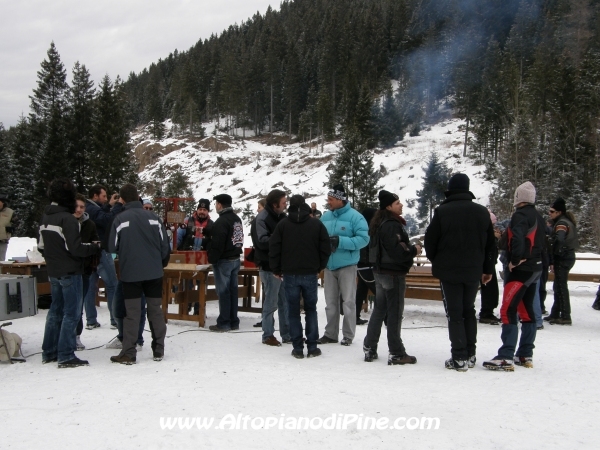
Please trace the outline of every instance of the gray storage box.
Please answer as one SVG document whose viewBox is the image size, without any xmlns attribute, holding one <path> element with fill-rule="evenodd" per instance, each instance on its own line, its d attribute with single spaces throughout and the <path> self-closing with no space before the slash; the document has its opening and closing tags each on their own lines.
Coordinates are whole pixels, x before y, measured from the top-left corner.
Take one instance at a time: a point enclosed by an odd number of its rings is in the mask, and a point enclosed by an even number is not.
<svg viewBox="0 0 600 450">
<path fill-rule="evenodd" d="M 36 284 L 36 280 L 34 276 L 22 275 L 7 275 L 0 275 L 0 320 L 9 320 L 36 315 L 37 314 L 36 299 L 37 299 Z"/>
</svg>

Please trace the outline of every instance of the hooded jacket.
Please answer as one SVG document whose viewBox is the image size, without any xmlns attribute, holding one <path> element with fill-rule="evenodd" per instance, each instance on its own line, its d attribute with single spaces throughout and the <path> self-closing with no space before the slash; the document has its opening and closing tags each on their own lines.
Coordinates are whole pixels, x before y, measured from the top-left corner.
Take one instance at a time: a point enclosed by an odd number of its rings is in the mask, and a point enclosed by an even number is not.
<svg viewBox="0 0 600 450">
<path fill-rule="evenodd" d="M 482 274 L 492 274 L 494 270 L 494 260 L 496 243 L 489 211 L 483 206 L 473 202 L 474 196 L 470 191 L 460 192 L 448 191 L 446 199 L 435 211 L 431 222 L 426 231 L 424 242 L 427 257 L 432 263 L 432 275 L 440 280 L 461 283 L 475 282 L 480 279 Z"/>
<path fill-rule="evenodd" d="M 138 200 L 126 204 L 123 211 L 114 218 L 108 241 L 108 252 L 119 254 L 119 263 L 120 279 L 125 282 L 134 282 L 157 279 L 163 277 L 163 267 L 168 264 L 170 252 L 170 243 L 164 226 L 156 214 L 150 211 L 144 210 L 142 205 Z"/>
<path fill-rule="evenodd" d="M 299 207 L 290 207 L 288 217 L 278 223 L 269 241 L 269 265 L 274 274 L 297 275 L 317 274 L 326 267 L 331 251 L 329 236 L 325 227 L 318 219 L 310 217 L 311 210 L 308 205 L 304 204 Z"/>
<path fill-rule="evenodd" d="M 369 241 L 368 228 L 367 222 L 362 214 L 352 208 L 349 202 L 341 208 L 332 211 L 328 211 L 323 214 L 321 220 L 327 230 L 329 236 L 339 236 L 339 243 L 336 251 L 331 254 L 326 268 L 330 270 L 335 270 L 352 265 L 356 265 L 360 258 L 360 250 L 368 245 Z"/>
<path fill-rule="evenodd" d="M 54 203 L 45 208 L 39 228 L 38 250 L 42 253 L 46 261 L 47 270 L 50 277 L 58 278 L 69 275 L 81 275 L 84 269 L 83 258 L 97 254 L 101 251 L 98 246 L 88 243 L 82 243 L 79 223 L 68 208 Z"/>
<path fill-rule="evenodd" d="M 257 265 L 264 271 L 271 271 L 269 263 L 269 241 L 278 223 L 287 216 L 284 214 L 278 214 L 273 210 L 272 206 L 267 204 L 263 210 L 258 214 L 251 224 L 251 236 L 255 252 L 254 258 Z"/>
</svg>

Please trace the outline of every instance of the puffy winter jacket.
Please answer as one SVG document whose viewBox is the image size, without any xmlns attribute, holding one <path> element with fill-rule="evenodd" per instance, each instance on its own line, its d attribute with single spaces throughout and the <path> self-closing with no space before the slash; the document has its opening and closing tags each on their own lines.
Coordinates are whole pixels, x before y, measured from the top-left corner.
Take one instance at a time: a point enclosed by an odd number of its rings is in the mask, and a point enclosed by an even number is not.
<svg viewBox="0 0 600 450">
<path fill-rule="evenodd" d="M 493 274 L 496 242 L 489 213 L 486 208 L 473 202 L 474 197 L 471 192 L 451 193 L 435 211 L 432 220 L 426 231 L 424 242 L 427 257 L 432 263 L 432 275 L 441 280 L 462 283 L 474 282 L 480 279 L 482 274 Z"/>
<path fill-rule="evenodd" d="M 369 244 L 368 226 L 366 221 L 362 214 L 352 208 L 349 202 L 344 207 L 335 210 L 324 212 L 321 220 L 328 232 L 329 236 L 339 236 L 339 243 L 336 251 L 331 254 L 327 266 L 328 270 L 335 270 L 352 265 L 358 264 L 360 256 L 360 249 L 365 247 Z"/>
<path fill-rule="evenodd" d="M 374 236 L 372 236 L 369 245 L 370 261 L 377 272 L 392 272 L 405 274 L 409 271 L 413 264 L 413 259 L 417 252 L 416 247 L 410 243 L 408 235 L 405 230 L 398 215 L 382 222 Z"/>
</svg>

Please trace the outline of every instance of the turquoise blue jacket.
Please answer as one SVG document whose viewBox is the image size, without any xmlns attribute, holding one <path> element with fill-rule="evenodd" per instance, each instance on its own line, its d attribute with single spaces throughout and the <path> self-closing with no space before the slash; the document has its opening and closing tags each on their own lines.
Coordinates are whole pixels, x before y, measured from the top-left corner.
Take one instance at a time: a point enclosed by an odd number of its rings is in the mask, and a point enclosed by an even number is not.
<svg viewBox="0 0 600 450">
<path fill-rule="evenodd" d="M 326 269 L 335 270 L 348 266 L 357 264 L 360 256 L 360 249 L 367 246 L 369 242 L 368 225 L 363 215 L 352 208 L 349 202 L 340 209 L 325 212 L 321 219 L 330 236 L 339 236 L 339 244 L 337 250 L 331 254 Z"/>
</svg>

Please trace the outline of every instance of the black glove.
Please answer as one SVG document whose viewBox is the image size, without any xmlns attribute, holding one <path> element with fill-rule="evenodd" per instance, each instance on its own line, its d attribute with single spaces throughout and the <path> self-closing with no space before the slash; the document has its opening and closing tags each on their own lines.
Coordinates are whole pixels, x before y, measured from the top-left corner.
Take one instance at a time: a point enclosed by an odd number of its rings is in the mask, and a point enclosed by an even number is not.
<svg viewBox="0 0 600 450">
<path fill-rule="evenodd" d="M 335 253 L 339 245 L 339 236 L 335 235 L 336 236 L 330 236 L 330 240 L 331 250 L 332 253 Z"/>
<path fill-rule="evenodd" d="M 6 232 L 10 234 L 13 234 L 14 232 L 14 228 L 12 226 L 9 226 L 5 227 Z"/>
</svg>

